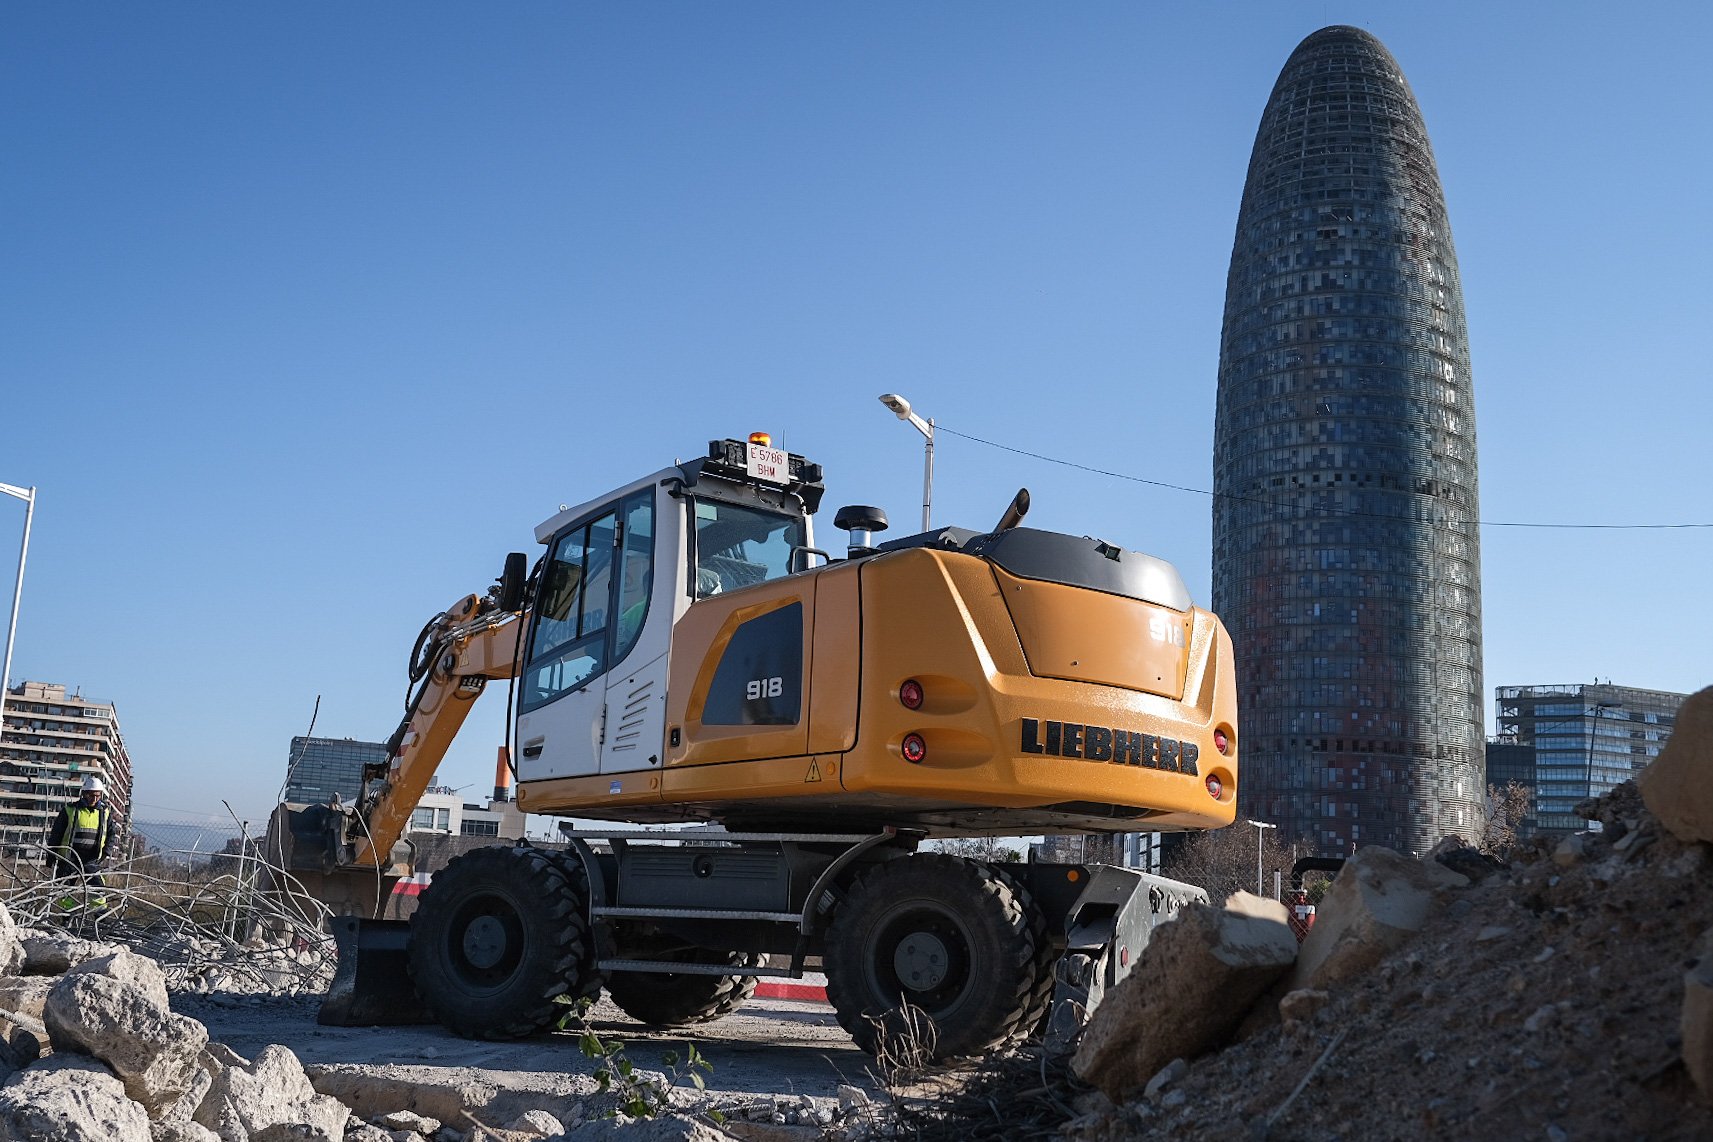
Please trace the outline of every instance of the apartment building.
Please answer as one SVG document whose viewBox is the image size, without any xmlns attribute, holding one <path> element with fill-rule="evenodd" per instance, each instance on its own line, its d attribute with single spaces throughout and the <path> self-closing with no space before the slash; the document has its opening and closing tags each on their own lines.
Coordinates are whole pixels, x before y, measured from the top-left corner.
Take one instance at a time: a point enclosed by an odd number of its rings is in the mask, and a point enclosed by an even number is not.
<svg viewBox="0 0 1713 1142">
<path fill-rule="evenodd" d="M 92 701 L 60 684 L 25 681 L 5 690 L 0 707 L 0 853 L 28 857 L 39 856 L 54 818 L 66 803 L 77 797 L 83 778 L 93 775 L 103 779 L 117 829 L 126 833 L 131 819 L 132 767 L 113 704 Z"/>
</svg>

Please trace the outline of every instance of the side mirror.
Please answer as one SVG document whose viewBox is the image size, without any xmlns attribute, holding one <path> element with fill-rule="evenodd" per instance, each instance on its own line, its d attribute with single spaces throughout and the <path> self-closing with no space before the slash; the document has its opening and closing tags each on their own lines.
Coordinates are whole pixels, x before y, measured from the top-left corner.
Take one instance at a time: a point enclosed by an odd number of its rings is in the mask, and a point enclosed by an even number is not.
<svg viewBox="0 0 1713 1142">
<path fill-rule="evenodd" d="M 498 610 L 508 613 L 516 613 L 522 611 L 528 570 L 526 553 L 513 552 L 506 556 L 503 573 L 499 580 Z"/>
</svg>

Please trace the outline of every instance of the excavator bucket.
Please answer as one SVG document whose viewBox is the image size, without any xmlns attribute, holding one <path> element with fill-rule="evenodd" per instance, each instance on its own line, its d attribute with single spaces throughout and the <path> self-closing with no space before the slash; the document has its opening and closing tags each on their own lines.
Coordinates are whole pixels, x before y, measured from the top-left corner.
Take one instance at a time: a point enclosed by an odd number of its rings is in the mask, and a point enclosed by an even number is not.
<svg viewBox="0 0 1713 1142">
<path fill-rule="evenodd" d="M 318 1013 L 317 1023 L 330 1026 L 370 1026 L 430 1023 L 434 1021 L 416 994 L 408 969 L 408 943 L 410 928 L 408 921 L 371 920 L 353 916 L 338 916 L 331 921 L 337 955 L 337 970 Z"/>
</svg>

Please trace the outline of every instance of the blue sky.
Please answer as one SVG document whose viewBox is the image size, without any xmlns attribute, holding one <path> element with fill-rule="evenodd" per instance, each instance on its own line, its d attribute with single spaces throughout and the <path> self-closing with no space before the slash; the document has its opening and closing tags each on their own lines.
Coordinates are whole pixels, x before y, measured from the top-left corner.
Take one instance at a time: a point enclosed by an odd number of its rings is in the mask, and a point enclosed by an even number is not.
<svg viewBox="0 0 1713 1142">
<path fill-rule="evenodd" d="M 1424 110 L 1449 200 L 1472 336 L 1484 520 L 1570 524 L 1707 523 L 1712 408 L 1703 343 L 1713 312 L 1708 109 L 1713 106 L 1713 6 L 1453 3 L 1435 4 L 582 4 L 4 5 L 0 20 L 0 482 L 40 488 L 12 677 L 69 683 L 117 707 L 136 766 L 139 818 L 264 817 L 281 783 L 288 746 L 321 698 L 317 734 L 381 739 L 397 724 L 409 643 L 426 617 L 488 581 L 555 508 L 700 451 L 708 439 L 763 429 L 827 466 L 830 504 L 876 503 L 913 531 L 920 501 L 921 440 L 874 399 L 897 390 L 940 422 L 935 521 L 989 527 L 1019 485 L 1032 488 L 1035 525 L 1100 536 L 1174 560 L 1203 604 L 1211 575 L 1209 498 L 1030 460 L 951 434 L 956 432 L 1155 481 L 1208 489 L 1222 289 L 1248 153 L 1267 92 L 1293 46 L 1320 25 L 1355 22 L 1378 35 L 1400 61 Z M 1504 684 L 1591 681 L 1693 691 L 1711 682 L 1713 530 L 1485 529 L 1483 533 L 1486 690 Z M 503 702 L 491 696 L 441 774 L 477 796 L 489 785 Z M 23 505 L 0 498 L 0 590 L 8 590 Z"/>
</svg>

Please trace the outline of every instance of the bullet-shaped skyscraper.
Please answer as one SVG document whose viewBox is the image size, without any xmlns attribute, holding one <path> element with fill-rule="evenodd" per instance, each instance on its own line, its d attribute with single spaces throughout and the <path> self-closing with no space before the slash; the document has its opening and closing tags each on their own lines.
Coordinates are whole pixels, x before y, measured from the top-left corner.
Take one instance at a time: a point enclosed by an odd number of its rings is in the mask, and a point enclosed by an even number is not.
<svg viewBox="0 0 1713 1142">
<path fill-rule="evenodd" d="M 1479 839 L 1484 791 L 1476 440 L 1469 355 L 1459 277 L 1445 202 L 1421 113 L 1396 61 L 1375 36 L 1340 25 L 1308 35 L 1287 60 L 1261 117 L 1240 206 L 1224 312 L 1216 413 L 1213 602 L 1234 638 L 1243 765 L 1240 816 L 1279 825 L 1286 842 L 1307 838 L 1322 855 L 1343 855 L 1366 843 L 1422 853 L 1447 833 Z"/>
</svg>

